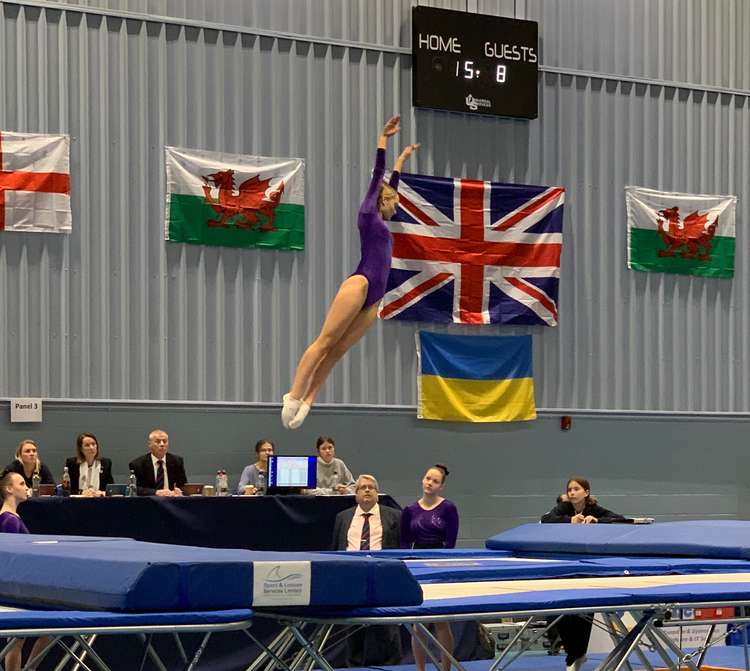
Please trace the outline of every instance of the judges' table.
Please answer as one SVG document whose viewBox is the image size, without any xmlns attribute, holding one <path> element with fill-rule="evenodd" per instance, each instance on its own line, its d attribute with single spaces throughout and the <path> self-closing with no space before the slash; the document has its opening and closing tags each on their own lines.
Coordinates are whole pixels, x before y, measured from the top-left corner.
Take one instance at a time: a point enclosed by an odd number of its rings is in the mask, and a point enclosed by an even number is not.
<svg viewBox="0 0 750 671">
<path fill-rule="evenodd" d="M 84 498 L 41 497 L 28 500 L 19 507 L 19 514 L 33 534 L 44 534 L 125 537 L 143 541 L 217 548 L 241 548 L 255 550 L 311 551 L 330 549 L 336 513 L 356 505 L 353 496 L 178 497 L 167 498 L 155 497 L 128 497 Z M 394 499 L 387 495 L 380 495 L 380 505 L 400 509 Z"/>
</svg>

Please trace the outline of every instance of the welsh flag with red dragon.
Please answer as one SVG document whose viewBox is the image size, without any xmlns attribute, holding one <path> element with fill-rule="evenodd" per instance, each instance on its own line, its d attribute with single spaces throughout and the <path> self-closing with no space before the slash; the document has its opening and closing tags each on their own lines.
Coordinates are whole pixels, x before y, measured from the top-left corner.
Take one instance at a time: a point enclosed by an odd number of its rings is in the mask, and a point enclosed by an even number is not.
<svg viewBox="0 0 750 671">
<path fill-rule="evenodd" d="M 735 240 L 735 216 L 737 197 L 732 195 L 709 195 L 666 192 L 635 186 L 626 186 L 626 198 L 628 234 L 627 264 L 629 268 L 638 270 L 674 273 L 723 278 L 732 278 L 734 274 Z"/>
<path fill-rule="evenodd" d="M 300 250 L 304 248 L 304 163 L 303 159 L 248 156 L 173 147 L 165 147 L 167 193 L 165 215 L 165 237 L 168 241 L 210 245 Z"/>
</svg>

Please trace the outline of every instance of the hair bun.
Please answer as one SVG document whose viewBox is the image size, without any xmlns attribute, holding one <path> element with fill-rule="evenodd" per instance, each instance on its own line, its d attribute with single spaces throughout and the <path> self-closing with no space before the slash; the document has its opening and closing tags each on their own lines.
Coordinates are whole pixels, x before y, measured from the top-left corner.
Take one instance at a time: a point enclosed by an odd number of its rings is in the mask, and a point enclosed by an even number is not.
<svg viewBox="0 0 750 671">
<path fill-rule="evenodd" d="M 439 463 L 438 463 L 434 465 L 434 467 L 443 472 L 445 478 L 449 475 L 449 471 L 446 465 Z"/>
</svg>

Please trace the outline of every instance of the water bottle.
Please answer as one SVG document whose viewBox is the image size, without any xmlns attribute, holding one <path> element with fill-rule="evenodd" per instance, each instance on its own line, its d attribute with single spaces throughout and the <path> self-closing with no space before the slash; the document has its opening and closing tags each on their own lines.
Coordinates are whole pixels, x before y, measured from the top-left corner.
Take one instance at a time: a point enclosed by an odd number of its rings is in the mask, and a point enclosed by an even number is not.
<svg viewBox="0 0 750 671">
<path fill-rule="evenodd" d="M 257 495 L 265 495 L 266 491 L 266 473 L 259 470 L 258 474 L 256 492 Z"/>
<path fill-rule="evenodd" d="M 41 479 L 38 471 L 35 471 L 32 477 L 32 497 L 38 497 L 40 493 L 40 485 Z"/>
<path fill-rule="evenodd" d="M 63 496 L 69 496 L 71 492 L 71 481 L 69 471 L 69 467 L 65 466 L 63 471 L 62 478 L 62 490 Z"/>
<path fill-rule="evenodd" d="M 133 497 L 137 496 L 137 483 L 135 474 L 133 470 L 130 471 L 128 482 L 127 497 Z"/>
<path fill-rule="evenodd" d="M 220 496 L 228 496 L 229 492 L 229 488 L 228 477 L 226 471 L 222 469 L 221 474 L 221 491 Z"/>
<path fill-rule="evenodd" d="M 215 485 L 215 496 L 222 496 L 222 471 L 218 470 L 216 474 Z"/>
</svg>

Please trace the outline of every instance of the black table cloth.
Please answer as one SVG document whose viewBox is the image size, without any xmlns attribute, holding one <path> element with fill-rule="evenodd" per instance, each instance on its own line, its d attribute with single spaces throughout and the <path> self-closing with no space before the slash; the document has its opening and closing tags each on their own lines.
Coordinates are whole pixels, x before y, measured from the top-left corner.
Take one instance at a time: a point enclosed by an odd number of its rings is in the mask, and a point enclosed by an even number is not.
<svg viewBox="0 0 750 671">
<path fill-rule="evenodd" d="M 127 537 L 142 541 L 220 548 L 241 548 L 257 550 L 309 551 L 330 549 L 336 513 L 356 505 L 354 496 L 291 496 L 229 497 L 119 497 L 85 498 L 41 497 L 28 500 L 19 506 L 19 513 L 31 533 L 117 537 Z M 398 504 L 389 495 L 380 495 L 380 504 L 399 509 Z"/>
</svg>

